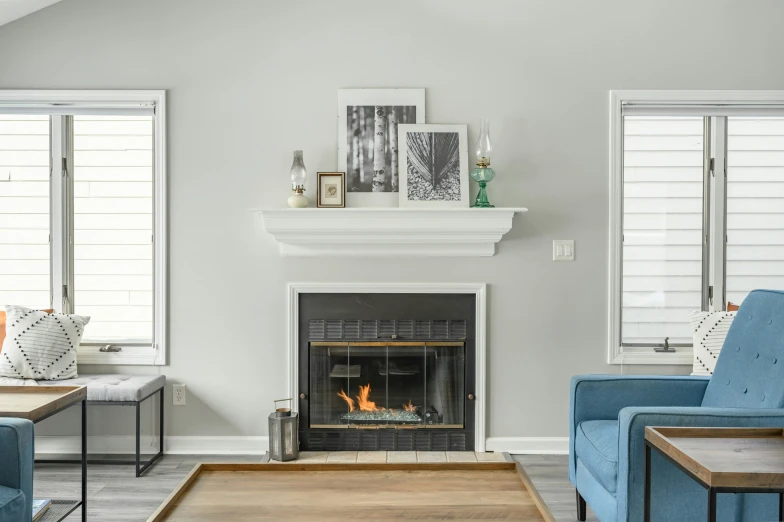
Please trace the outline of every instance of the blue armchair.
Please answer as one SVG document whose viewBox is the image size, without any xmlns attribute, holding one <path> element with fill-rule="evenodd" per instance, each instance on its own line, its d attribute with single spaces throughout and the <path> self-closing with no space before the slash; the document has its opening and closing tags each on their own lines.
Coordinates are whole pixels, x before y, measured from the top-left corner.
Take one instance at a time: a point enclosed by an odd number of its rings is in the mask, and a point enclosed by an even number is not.
<svg viewBox="0 0 784 522">
<path fill-rule="evenodd" d="M 756 290 L 745 299 L 729 331 L 712 377 L 622 376 L 583 375 L 573 377 L 571 382 L 569 479 L 577 490 L 578 520 L 585 520 L 584 509 L 586 500 L 601 522 L 635 522 L 643 520 L 644 457 L 644 426 L 784 427 L 784 292 Z M 707 495 L 704 489 L 654 451 L 652 457 L 651 520 L 656 521 L 693 521 L 707 518 Z M 718 499 L 718 519 L 723 522 L 778 520 L 778 494 L 719 494 Z"/>
<path fill-rule="evenodd" d="M 34 445 L 34 432 L 33 423 L 27 419 L 5 418 L 0 418 L 0 522 L 27 522 L 32 520 Z"/>
</svg>

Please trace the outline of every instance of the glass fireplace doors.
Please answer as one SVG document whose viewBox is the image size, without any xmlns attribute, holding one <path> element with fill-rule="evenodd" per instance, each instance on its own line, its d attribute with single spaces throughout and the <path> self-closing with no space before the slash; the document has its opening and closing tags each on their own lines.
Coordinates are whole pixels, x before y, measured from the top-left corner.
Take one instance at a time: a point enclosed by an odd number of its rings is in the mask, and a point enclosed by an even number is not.
<svg viewBox="0 0 784 522">
<path fill-rule="evenodd" d="M 426 428 L 465 428 L 465 369 L 466 347 L 464 342 L 371 341 L 359 342 L 309 342 L 309 378 L 310 382 L 309 423 L 311 428 L 409 429 Z"/>
</svg>

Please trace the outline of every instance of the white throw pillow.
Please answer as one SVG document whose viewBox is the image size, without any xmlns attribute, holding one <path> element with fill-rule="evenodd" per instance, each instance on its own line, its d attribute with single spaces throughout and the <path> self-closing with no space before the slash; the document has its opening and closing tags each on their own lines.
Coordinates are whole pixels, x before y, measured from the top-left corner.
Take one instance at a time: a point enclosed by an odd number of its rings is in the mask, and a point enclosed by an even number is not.
<svg viewBox="0 0 784 522">
<path fill-rule="evenodd" d="M 77 377 L 77 349 L 83 334 L 85 325 L 89 323 L 90 317 L 45 312 L 17 306 L 6 306 L 6 336 L 0 355 L 0 377 L 8 377 L 24 379 L 59 380 Z"/>
<path fill-rule="evenodd" d="M 699 311 L 691 313 L 689 317 L 693 333 L 693 371 L 691 375 L 713 375 L 717 359 L 722 348 L 729 329 L 737 312 L 703 312 Z"/>
</svg>

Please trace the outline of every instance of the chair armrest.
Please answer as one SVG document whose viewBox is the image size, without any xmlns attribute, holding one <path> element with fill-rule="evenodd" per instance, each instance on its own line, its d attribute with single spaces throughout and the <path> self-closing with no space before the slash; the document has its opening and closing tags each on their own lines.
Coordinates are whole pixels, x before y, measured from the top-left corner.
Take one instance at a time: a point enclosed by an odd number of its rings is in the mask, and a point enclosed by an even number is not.
<svg viewBox="0 0 784 522">
<path fill-rule="evenodd" d="M 784 410 L 778 409 L 712 408 L 698 407 L 629 407 L 622 410 L 619 416 L 619 453 L 617 495 L 619 520 L 643 520 L 644 484 L 644 430 L 646 426 L 717 427 L 784 427 Z"/>
<path fill-rule="evenodd" d="M 580 422 L 588 420 L 617 420 L 621 409 L 631 406 L 700 406 L 710 378 L 701 376 L 696 377 L 686 376 L 629 376 L 607 375 L 578 375 L 571 378 L 569 430 L 570 444 L 569 477 L 574 484 L 576 460 L 574 448 L 576 429 Z"/>
<path fill-rule="evenodd" d="M 23 491 L 26 496 L 28 519 L 32 517 L 33 484 L 34 450 L 34 426 L 32 422 L 26 419 L 8 418 L 0 418 L 0 485 Z"/>
</svg>

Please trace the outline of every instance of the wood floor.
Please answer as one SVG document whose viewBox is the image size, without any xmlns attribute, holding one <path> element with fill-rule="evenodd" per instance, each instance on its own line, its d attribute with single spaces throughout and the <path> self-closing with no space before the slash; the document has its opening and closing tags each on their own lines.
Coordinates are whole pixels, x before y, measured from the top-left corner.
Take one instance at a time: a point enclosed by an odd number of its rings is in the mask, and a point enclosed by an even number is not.
<svg viewBox="0 0 784 522">
<path fill-rule="evenodd" d="M 133 466 L 117 466 L 111 465 L 89 466 L 88 475 L 88 520 L 99 522 L 144 522 L 199 461 L 228 462 L 261 462 L 260 456 L 218 456 L 214 457 L 196 456 L 164 455 L 142 478 L 134 478 Z M 559 522 L 574 522 L 574 490 L 567 478 L 567 456 L 515 455 L 515 459 L 521 462 L 540 493 Z M 80 469 L 78 465 L 66 464 L 37 464 L 35 475 L 35 492 L 37 497 L 79 497 Z M 67 522 L 77 522 L 82 519 L 78 509 L 67 518 Z M 598 522 L 589 510 L 588 521 Z"/>
<path fill-rule="evenodd" d="M 164 510 L 154 520 L 162 522 L 212 522 L 216 520 L 249 520 L 270 519 L 295 522 L 317 520 L 321 522 L 424 520 L 452 520 L 456 522 L 488 522 L 498 520 L 541 522 L 547 520 L 540 511 L 513 464 L 508 462 L 483 463 L 404 463 L 304 464 L 298 467 L 283 464 L 207 464 L 199 466 L 188 489 L 170 503 L 170 511 Z"/>
</svg>

